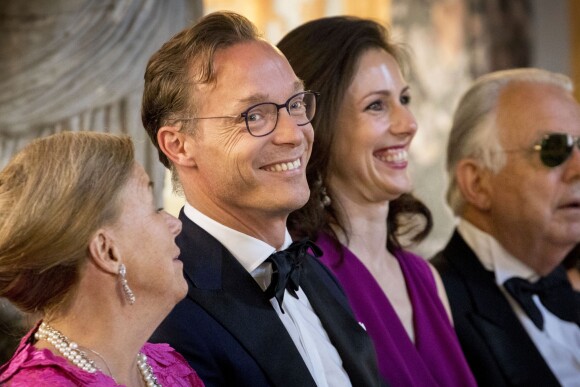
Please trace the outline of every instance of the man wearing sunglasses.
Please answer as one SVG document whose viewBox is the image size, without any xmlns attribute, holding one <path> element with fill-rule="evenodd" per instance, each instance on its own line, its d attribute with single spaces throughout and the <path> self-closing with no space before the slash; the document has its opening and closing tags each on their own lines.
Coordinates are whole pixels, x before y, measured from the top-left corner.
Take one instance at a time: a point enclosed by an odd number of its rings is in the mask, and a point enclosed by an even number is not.
<svg viewBox="0 0 580 387">
<path fill-rule="evenodd" d="M 448 245 L 431 261 L 440 272 L 450 301 L 455 327 L 463 349 L 480 386 L 577 386 L 580 378 L 580 295 L 572 290 L 560 262 L 580 239 L 580 106 L 572 95 L 572 83 L 567 77 L 537 69 L 515 69 L 488 74 L 477 80 L 461 99 L 455 114 L 447 151 L 447 166 L 450 182 L 446 199 L 459 219 L 458 226 Z"/>
<path fill-rule="evenodd" d="M 179 303 L 153 336 L 155 342 L 168 342 L 186 358 L 207 386 L 376 386 L 380 384 L 373 346 L 365 331 L 354 318 L 344 294 L 328 271 L 306 251 L 318 251 L 314 244 L 293 244 L 286 228 L 286 221 L 290 212 L 303 206 L 310 196 L 305 171 L 311 153 L 314 133 L 310 122 L 315 114 L 317 93 L 305 90 L 284 56 L 274 47 L 259 37 L 255 27 L 245 18 L 232 12 L 218 12 L 204 17 L 195 25 L 176 35 L 152 56 L 146 70 L 142 113 L 143 123 L 165 166 L 171 168 L 174 182 L 181 186 L 187 202 L 180 215 L 184 227 L 177 239 L 189 288 L 187 297 Z"/>
</svg>

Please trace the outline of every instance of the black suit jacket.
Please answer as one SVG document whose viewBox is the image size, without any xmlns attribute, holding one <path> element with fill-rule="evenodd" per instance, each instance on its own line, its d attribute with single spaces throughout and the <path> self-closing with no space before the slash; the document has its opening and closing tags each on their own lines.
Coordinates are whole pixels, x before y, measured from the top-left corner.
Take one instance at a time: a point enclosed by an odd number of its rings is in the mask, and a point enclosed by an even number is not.
<svg viewBox="0 0 580 387">
<path fill-rule="evenodd" d="M 184 265 L 184 273 L 189 286 L 187 297 L 178 304 L 153 335 L 152 341 L 168 343 L 184 356 L 200 376 L 207 386 L 286 386 L 315 387 L 315 383 L 287 331 L 262 290 L 255 281 L 222 244 L 186 217 L 182 210 L 180 217 L 183 223 L 183 229 L 177 240 Z M 367 335 L 354 318 L 345 296 L 336 281 L 318 261 L 312 257 L 303 266 L 301 286 L 342 359 L 344 367 L 354 386 L 376 386 L 380 384 L 374 349 Z"/>
<path fill-rule="evenodd" d="M 456 230 L 447 246 L 430 261 L 441 275 L 450 303 L 456 331 L 467 360 L 480 386 L 556 386 L 560 385 L 513 311 L 507 299 L 496 284 L 493 273 L 486 270 Z"/>
</svg>

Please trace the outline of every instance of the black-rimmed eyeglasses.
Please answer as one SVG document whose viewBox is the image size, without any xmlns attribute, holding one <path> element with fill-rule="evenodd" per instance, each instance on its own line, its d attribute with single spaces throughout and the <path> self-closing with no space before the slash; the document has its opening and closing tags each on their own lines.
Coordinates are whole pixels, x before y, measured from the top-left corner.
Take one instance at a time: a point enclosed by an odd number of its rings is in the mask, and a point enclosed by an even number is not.
<svg viewBox="0 0 580 387">
<path fill-rule="evenodd" d="M 546 166 L 551 168 L 559 166 L 567 160 L 572 154 L 574 146 L 575 144 L 580 150 L 580 137 L 573 137 L 572 135 L 564 133 L 552 133 L 544 136 L 539 144 L 536 144 L 533 149 L 539 152 L 542 163 Z"/>
<path fill-rule="evenodd" d="M 253 137 L 263 137 L 273 132 L 276 128 L 280 109 L 285 108 L 290 116 L 292 117 L 298 126 L 303 126 L 309 124 L 314 117 L 316 110 L 316 102 L 319 92 L 305 91 L 296 94 L 291 97 L 283 104 L 278 104 L 271 102 L 266 102 L 253 105 L 239 115 L 224 116 L 177 118 L 176 121 L 229 118 L 244 118 L 247 130 Z"/>
</svg>

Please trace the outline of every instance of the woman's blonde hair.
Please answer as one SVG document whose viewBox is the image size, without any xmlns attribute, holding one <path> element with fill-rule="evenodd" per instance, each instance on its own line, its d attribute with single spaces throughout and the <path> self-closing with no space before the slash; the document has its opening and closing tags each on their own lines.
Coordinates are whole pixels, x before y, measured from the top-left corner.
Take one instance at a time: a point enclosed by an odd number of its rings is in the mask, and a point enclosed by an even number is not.
<svg viewBox="0 0 580 387">
<path fill-rule="evenodd" d="M 66 302 L 68 296 L 78 283 L 80 270 L 86 261 L 90 238 L 99 227 L 115 221 L 119 214 L 119 194 L 131 176 L 135 162 L 133 144 L 129 137 L 90 132 L 63 132 L 32 142 L 16 155 L 0 173 L 0 297 L 5 297 L 25 312 L 39 312 L 45 314 Z"/>
</svg>

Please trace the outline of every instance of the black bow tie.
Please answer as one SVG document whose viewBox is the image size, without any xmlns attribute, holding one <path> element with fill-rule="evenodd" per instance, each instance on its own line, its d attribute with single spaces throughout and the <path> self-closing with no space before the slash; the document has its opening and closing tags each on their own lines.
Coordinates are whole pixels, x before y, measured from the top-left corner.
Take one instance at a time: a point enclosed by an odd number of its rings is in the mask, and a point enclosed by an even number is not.
<svg viewBox="0 0 580 387">
<path fill-rule="evenodd" d="M 272 263 L 272 277 L 271 282 L 265 292 L 269 299 L 275 297 L 283 314 L 284 312 L 282 305 L 285 288 L 293 297 L 298 298 L 296 292 L 299 288 L 302 264 L 308 253 L 309 248 L 316 257 L 322 256 L 322 252 L 319 247 L 309 240 L 306 239 L 298 242 L 293 242 L 287 249 L 273 253 L 266 261 Z"/>
<path fill-rule="evenodd" d="M 573 322 L 580 326 L 580 294 L 574 291 L 567 279 L 564 267 L 560 266 L 547 276 L 542 278 L 535 283 L 531 283 L 524 279 L 516 277 L 511 278 L 504 282 L 504 286 L 508 292 L 512 295 L 532 321 L 540 330 L 543 330 L 544 322 L 543 316 L 531 297 L 535 294 L 538 295 L 542 304 L 552 313 L 562 320 Z"/>
</svg>

